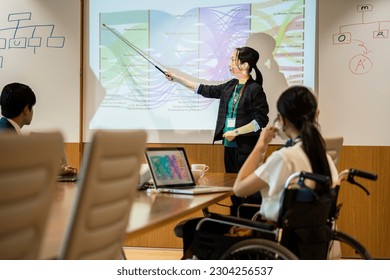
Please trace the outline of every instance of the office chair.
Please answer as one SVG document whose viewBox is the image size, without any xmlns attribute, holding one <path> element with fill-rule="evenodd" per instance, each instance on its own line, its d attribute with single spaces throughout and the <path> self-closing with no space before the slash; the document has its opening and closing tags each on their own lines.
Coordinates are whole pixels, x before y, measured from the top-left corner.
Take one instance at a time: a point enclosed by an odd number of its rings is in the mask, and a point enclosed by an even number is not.
<svg viewBox="0 0 390 280">
<path fill-rule="evenodd" d="M 59 167 L 63 144 L 63 139 L 60 133 L 55 132 L 36 135 L 23 136 L 4 133 L 0 134 L 0 153 L 1 157 L 0 164 L 0 259 L 38 259 L 48 217 L 56 188 L 56 177 Z"/>
<path fill-rule="evenodd" d="M 78 182 L 78 194 L 59 258 L 64 259 L 90 260 L 95 259 L 119 259 L 123 258 L 122 243 L 129 220 L 129 215 L 133 198 L 138 185 L 140 165 L 142 161 L 146 140 L 146 133 L 142 131 L 97 131 L 94 135 L 85 152 Z"/>
<path fill-rule="evenodd" d="M 343 137 L 332 137 L 330 138 L 324 138 L 326 149 L 327 154 L 329 154 L 334 162 L 336 167 L 338 166 L 338 162 L 340 157 L 341 150 L 343 143 Z"/>
</svg>

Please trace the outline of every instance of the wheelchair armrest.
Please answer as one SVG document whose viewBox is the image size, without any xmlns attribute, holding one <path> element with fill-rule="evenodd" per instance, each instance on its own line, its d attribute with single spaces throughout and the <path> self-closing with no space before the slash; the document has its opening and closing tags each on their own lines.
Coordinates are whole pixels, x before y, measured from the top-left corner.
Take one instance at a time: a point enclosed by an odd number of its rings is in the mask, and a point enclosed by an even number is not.
<svg viewBox="0 0 390 280">
<path fill-rule="evenodd" d="M 246 219 L 241 218 L 232 216 L 227 216 L 215 213 L 209 213 L 209 215 L 201 220 L 197 225 L 196 230 L 199 230 L 204 222 L 208 221 L 218 223 L 241 227 L 251 229 L 256 231 L 271 232 L 275 231 L 278 228 L 273 224 L 271 224 L 257 221 L 253 221 Z"/>
<path fill-rule="evenodd" d="M 237 213 L 238 217 L 241 217 L 241 209 L 246 209 L 244 208 L 251 209 L 255 209 L 257 210 L 253 217 L 252 216 L 252 220 L 255 220 L 255 218 L 258 214 L 258 210 L 260 209 L 260 204 L 243 203 L 241 204 L 237 207 Z"/>
</svg>

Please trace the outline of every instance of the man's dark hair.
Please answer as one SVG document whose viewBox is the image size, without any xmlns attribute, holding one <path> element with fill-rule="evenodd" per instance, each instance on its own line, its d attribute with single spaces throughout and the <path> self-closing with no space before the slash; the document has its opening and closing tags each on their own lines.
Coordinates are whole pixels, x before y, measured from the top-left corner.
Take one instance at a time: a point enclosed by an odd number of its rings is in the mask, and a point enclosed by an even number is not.
<svg viewBox="0 0 390 280">
<path fill-rule="evenodd" d="M 5 86 L 2 91 L 0 99 L 1 111 L 2 115 L 7 118 L 11 119 L 21 114 L 26 106 L 31 110 L 34 105 L 35 105 L 36 101 L 36 97 L 34 93 L 30 87 L 26 85 L 18 83 L 12 83 Z"/>
</svg>

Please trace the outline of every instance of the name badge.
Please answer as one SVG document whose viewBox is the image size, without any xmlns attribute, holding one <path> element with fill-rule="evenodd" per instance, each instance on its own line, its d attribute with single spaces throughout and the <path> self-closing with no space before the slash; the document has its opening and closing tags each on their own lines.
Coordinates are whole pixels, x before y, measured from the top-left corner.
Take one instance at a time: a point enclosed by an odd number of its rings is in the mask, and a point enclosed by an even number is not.
<svg viewBox="0 0 390 280">
<path fill-rule="evenodd" d="M 234 118 L 228 118 L 227 125 L 227 127 L 231 128 L 235 128 L 236 119 Z"/>
</svg>

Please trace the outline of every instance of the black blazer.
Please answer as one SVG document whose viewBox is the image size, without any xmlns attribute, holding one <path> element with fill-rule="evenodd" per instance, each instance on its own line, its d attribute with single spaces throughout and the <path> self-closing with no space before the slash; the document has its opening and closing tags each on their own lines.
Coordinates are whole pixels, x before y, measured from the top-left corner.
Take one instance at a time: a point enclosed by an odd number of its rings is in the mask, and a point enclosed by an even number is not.
<svg viewBox="0 0 390 280">
<path fill-rule="evenodd" d="M 16 134 L 16 129 L 14 127 L 6 118 L 2 117 L 0 120 L 0 131 L 4 131 L 15 132 Z"/>
<path fill-rule="evenodd" d="M 247 81 L 238 105 L 235 128 L 237 128 L 250 123 L 254 118 L 260 126 L 262 128 L 267 126 L 269 119 L 268 117 L 269 109 L 265 94 L 262 86 L 251 78 Z M 218 85 L 200 85 L 197 93 L 207 98 L 213 98 L 220 99 L 217 121 L 213 141 L 222 140 L 223 130 L 225 123 L 228 107 L 228 102 L 238 81 L 237 79 L 233 79 L 225 83 Z M 235 138 L 240 153 L 245 154 L 249 154 L 253 149 L 259 137 L 261 129 L 259 131 L 246 134 L 240 135 Z"/>
</svg>

